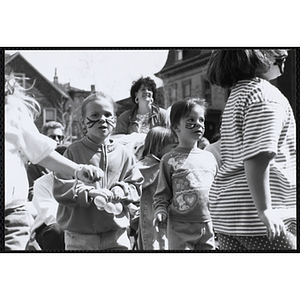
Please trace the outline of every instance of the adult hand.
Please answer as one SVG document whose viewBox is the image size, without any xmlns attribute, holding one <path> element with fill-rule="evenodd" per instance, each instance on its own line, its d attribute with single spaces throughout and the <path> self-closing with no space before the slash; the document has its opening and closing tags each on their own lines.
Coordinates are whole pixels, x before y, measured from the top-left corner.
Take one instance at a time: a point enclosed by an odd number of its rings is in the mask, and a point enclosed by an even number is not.
<svg viewBox="0 0 300 300">
<path fill-rule="evenodd" d="M 92 183 L 100 180 L 104 176 L 104 172 L 99 168 L 95 166 L 91 165 L 79 165 L 75 172 L 75 177 L 80 180 L 86 183 Z"/>
</svg>

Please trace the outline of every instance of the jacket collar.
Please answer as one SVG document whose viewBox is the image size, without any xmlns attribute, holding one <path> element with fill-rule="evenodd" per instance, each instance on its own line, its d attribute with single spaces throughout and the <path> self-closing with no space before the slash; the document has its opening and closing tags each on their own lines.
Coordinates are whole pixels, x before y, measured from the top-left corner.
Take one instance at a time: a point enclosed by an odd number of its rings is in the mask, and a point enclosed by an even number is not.
<svg viewBox="0 0 300 300">
<path fill-rule="evenodd" d="M 111 139 L 110 138 L 106 144 L 104 144 L 100 145 L 96 144 L 92 141 L 86 136 L 82 139 L 82 143 L 87 147 L 97 152 L 102 152 L 106 150 L 107 152 L 108 153 L 114 151 L 116 147 L 116 143 Z"/>
</svg>

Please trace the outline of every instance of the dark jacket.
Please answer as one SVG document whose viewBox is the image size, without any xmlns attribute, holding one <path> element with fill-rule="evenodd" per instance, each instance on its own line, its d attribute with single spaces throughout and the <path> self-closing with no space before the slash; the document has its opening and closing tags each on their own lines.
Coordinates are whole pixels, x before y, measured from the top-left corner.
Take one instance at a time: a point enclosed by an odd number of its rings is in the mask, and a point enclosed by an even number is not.
<svg viewBox="0 0 300 300">
<path fill-rule="evenodd" d="M 119 116 L 117 120 L 117 124 L 115 129 L 114 134 L 130 134 L 134 132 L 139 132 L 139 125 L 136 118 L 138 106 L 136 103 L 131 109 L 124 112 Z M 152 105 L 151 109 L 151 113 L 149 121 L 150 121 L 150 128 L 152 128 L 156 126 L 161 126 L 165 127 L 166 125 L 166 110 L 162 108 L 160 108 L 154 105 Z"/>
</svg>

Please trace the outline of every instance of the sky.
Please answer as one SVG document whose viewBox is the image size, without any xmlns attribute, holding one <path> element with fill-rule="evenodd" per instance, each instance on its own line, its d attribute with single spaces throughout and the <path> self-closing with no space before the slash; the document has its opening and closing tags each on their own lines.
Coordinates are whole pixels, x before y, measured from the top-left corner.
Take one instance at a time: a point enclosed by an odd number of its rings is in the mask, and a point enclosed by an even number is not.
<svg viewBox="0 0 300 300">
<path fill-rule="evenodd" d="M 58 81 L 60 84 L 69 83 L 74 87 L 90 91 L 91 85 L 95 85 L 97 91 L 103 92 L 109 95 L 116 101 L 129 97 L 132 82 L 136 80 L 141 76 L 150 76 L 156 83 L 158 87 L 162 85 L 162 80 L 155 76 L 154 73 L 159 72 L 163 67 L 167 58 L 168 50 L 125 50 L 120 48 L 119 50 L 54 50 L 41 51 L 37 50 L 24 51 L 12 50 L 6 52 L 10 54 L 18 52 L 43 75 L 49 80 L 53 82 L 53 78 L 55 73 L 55 67 L 57 71 Z"/>
</svg>

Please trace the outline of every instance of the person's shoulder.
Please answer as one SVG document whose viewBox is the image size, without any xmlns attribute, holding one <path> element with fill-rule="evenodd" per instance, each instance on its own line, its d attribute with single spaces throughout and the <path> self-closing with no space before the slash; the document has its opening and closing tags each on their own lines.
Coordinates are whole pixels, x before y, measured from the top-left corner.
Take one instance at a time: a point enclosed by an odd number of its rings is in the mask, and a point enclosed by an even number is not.
<svg viewBox="0 0 300 300">
<path fill-rule="evenodd" d="M 119 154 L 123 153 L 128 156 L 132 154 L 133 156 L 133 152 L 127 147 L 118 141 L 113 140 L 109 147 L 111 149 L 110 151 L 118 152 Z"/>
<path fill-rule="evenodd" d="M 175 157 L 181 154 L 181 152 L 177 150 L 177 148 L 174 149 L 166 153 L 162 156 L 161 161 L 165 161 L 164 162 L 169 160 L 170 158 Z"/>
<path fill-rule="evenodd" d="M 118 117 L 118 119 L 126 118 L 127 117 L 132 114 L 133 114 L 134 110 L 136 109 L 135 105 L 129 109 L 126 110 L 121 113 Z"/>
<path fill-rule="evenodd" d="M 119 115 L 119 117 L 117 118 L 123 117 L 130 114 L 131 109 L 129 109 L 124 111 Z"/>
<path fill-rule="evenodd" d="M 82 138 L 81 140 L 77 140 L 73 142 L 69 145 L 68 146 L 66 150 L 70 150 L 75 149 L 82 146 L 83 142 L 82 144 Z"/>
</svg>

